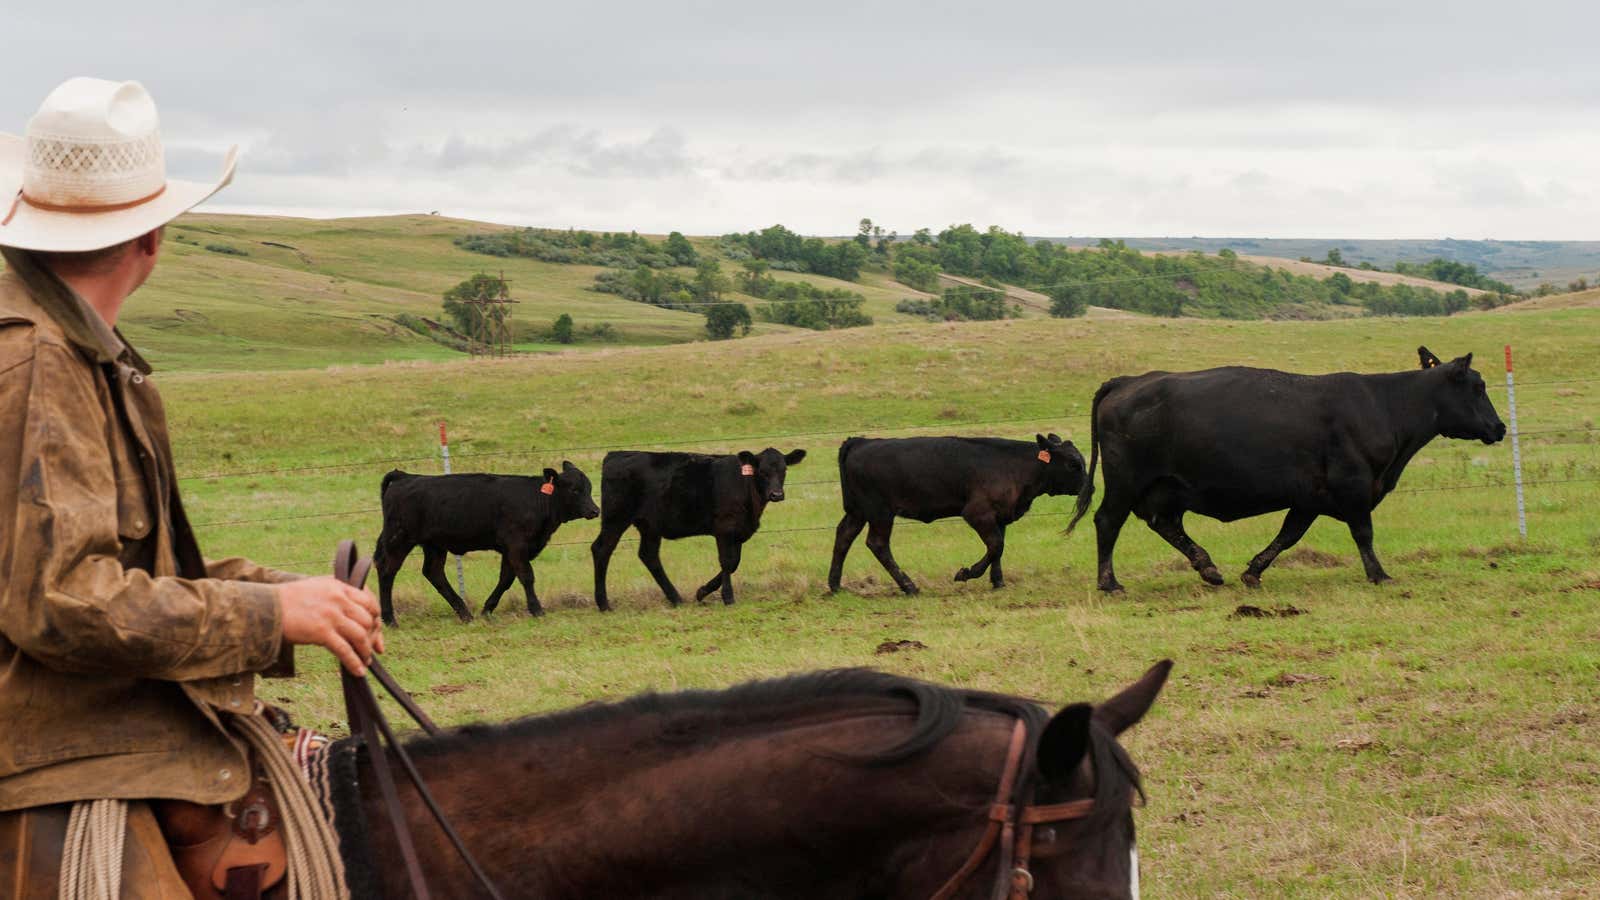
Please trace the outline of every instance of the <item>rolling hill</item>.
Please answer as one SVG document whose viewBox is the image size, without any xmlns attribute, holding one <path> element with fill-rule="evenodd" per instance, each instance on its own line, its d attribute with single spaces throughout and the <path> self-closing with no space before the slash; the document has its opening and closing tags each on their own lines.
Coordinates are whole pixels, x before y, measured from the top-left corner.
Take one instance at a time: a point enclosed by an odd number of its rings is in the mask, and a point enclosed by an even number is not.
<svg viewBox="0 0 1600 900">
<path fill-rule="evenodd" d="M 441 316 L 441 294 L 478 271 L 505 275 L 516 302 L 512 329 L 520 352 L 572 349 L 546 342 L 549 326 L 563 313 L 574 318 L 578 349 L 683 343 L 705 339 L 704 318 L 697 312 L 656 307 L 592 289 L 601 266 L 554 263 L 522 257 L 492 257 L 457 247 L 455 238 L 509 227 L 429 215 L 320 220 L 281 217 L 192 214 L 169 226 L 163 263 L 125 310 L 120 324 L 127 336 L 167 371 L 255 371 L 458 358 L 461 352 L 403 324 Z M 896 310 L 899 301 L 934 296 L 899 283 L 881 269 L 866 268 L 856 282 L 774 269 L 772 278 L 852 291 L 864 297 L 863 310 L 879 324 L 923 322 Z M 1024 318 L 1048 316 L 1049 298 L 1040 293 L 1007 286 L 1013 309 Z M 1271 268 L 1296 269 L 1305 263 L 1257 257 L 1248 261 Z M 972 289 L 976 281 L 943 275 L 940 288 Z M 692 238 L 700 254 L 718 253 L 717 238 Z M 1342 269 L 1357 280 L 1393 280 L 1404 277 Z M 757 321 L 753 334 L 774 334 L 797 329 Z M 1446 292 L 1455 287 L 1416 279 L 1403 279 Z M 727 297 L 754 305 L 764 301 L 731 291 Z M 1090 316 L 1126 316 L 1125 312 L 1095 308 Z M 724 260 L 724 274 L 736 274 L 739 264 Z M 1357 307 L 1332 310 L 1341 315 L 1358 314 Z M 692 279 L 693 271 L 682 267 L 676 274 Z"/>
</svg>

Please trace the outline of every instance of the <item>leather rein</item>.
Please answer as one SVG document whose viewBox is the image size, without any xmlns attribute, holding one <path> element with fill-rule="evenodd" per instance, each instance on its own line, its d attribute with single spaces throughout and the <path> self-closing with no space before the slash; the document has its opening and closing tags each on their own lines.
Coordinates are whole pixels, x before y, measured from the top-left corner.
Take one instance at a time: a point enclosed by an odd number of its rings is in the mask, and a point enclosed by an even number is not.
<svg viewBox="0 0 1600 900">
<path fill-rule="evenodd" d="M 983 864 L 998 843 L 999 863 L 991 900 L 1026 900 L 1034 886 L 1034 878 L 1029 868 L 1034 826 L 1084 818 L 1093 813 L 1093 799 L 1081 799 L 1057 804 L 1035 805 L 1027 803 L 1027 796 L 1018 799 L 1015 795 L 1028 735 L 1026 723 L 1019 719 L 1015 723 L 995 800 L 988 811 L 988 825 L 980 842 L 958 871 L 932 896 L 931 900 L 950 900 Z"/>
<path fill-rule="evenodd" d="M 367 680 L 340 669 L 348 720 L 352 736 L 359 736 L 367 748 L 386 814 L 393 828 L 415 897 L 419 900 L 432 900 L 397 788 L 391 765 L 391 757 L 398 761 L 429 811 L 485 891 L 495 900 L 502 900 L 501 894 L 472 855 L 431 794 L 403 745 L 398 741 Z M 375 657 L 368 668 L 371 674 L 429 736 L 440 734 L 440 729 L 398 684 Z M 354 542 L 346 540 L 339 543 L 334 562 L 334 577 L 358 589 L 363 586 L 372 564 L 371 558 L 357 558 Z M 387 743 L 387 751 L 380 739 L 380 734 Z"/>
</svg>

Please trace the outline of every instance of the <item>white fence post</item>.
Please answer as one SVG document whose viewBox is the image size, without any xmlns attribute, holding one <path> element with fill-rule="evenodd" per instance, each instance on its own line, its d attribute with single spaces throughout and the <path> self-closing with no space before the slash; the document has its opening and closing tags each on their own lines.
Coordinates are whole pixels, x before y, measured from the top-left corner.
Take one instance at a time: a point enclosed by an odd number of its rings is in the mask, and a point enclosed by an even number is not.
<svg viewBox="0 0 1600 900">
<path fill-rule="evenodd" d="M 441 420 L 439 426 L 440 443 L 443 462 L 443 470 L 445 475 L 451 474 L 451 464 L 445 422 Z M 455 558 L 457 574 L 458 592 L 462 598 L 466 598 L 464 578 L 463 560 L 459 554 Z"/>
<path fill-rule="evenodd" d="M 1511 438 L 1513 457 L 1515 491 L 1519 533 L 1525 540 L 1527 533 L 1523 485 L 1514 384 L 1511 346 L 1509 344 L 1504 347 Z"/>
</svg>

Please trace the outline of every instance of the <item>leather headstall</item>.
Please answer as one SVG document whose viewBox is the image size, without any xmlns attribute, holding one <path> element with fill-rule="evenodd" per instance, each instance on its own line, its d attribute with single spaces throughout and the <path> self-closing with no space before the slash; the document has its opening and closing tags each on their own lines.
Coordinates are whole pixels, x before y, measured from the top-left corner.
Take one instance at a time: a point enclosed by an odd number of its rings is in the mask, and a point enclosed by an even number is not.
<svg viewBox="0 0 1600 900">
<path fill-rule="evenodd" d="M 931 900 L 950 900 L 983 864 L 998 843 L 999 863 L 991 900 L 1026 900 L 1035 885 L 1029 866 L 1034 826 L 1084 818 L 1093 813 L 1093 799 L 1081 799 L 1057 804 L 1043 805 L 1027 805 L 1025 796 L 1019 804 L 1015 794 L 1028 736 L 1026 723 L 1018 718 L 1013 729 L 999 786 L 988 814 L 988 825 L 980 842 L 958 871 L 932 896 Z"/>
</svg>

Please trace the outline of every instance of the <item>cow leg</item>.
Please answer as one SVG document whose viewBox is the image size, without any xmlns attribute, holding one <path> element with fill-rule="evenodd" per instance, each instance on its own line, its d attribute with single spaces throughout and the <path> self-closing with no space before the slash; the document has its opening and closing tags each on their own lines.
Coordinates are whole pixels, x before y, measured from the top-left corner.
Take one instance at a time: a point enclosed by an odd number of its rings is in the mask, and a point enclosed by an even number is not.
<svg viewBox="0 0 1600 900">
<path fill-rule="evenodd" d="M 696 592 L 696 601 L 700 602 L 720 586 L 724 605 L 734 604 L 734 594 L 732 586 L 732 576 L 739 566 L 742 553 L 742 544 L 735 539 L 718 536 L 717 540 L 720 570 L 710 581 Z"/>
<path fill-rule="evenodd" d="M 870 522 L 866 544 L 903 592 L 910 595 L 919 593 L 917 586 L 901 569 L 893 557 L 890 544 L 894 522 L 893 518 Z"/>
<path fill-rule="evenodd" d="M 958 582 L 979 578 L 993 566 L 997 574 L 1000 557 L 1003 552 L 1004 542 L 1004 526 L 998 524 L 991 515 L 968 515 L 963 517 L 977 533 L 985 545 L 985 554 L 971 566 L 958 569 L 953 579 Z M 992 586 L 997 588 L 1003 586 L 1003 580 L 996 574 L 991 576 Z"/>
<path fill-rule="evenodd" d="M 396 624 L 392 596 L 394 579 L 414 545 L 401 541 L 397 541 L 387 535 L 380 535 L 375 550 L 374 567 L 378 573 L 381 614 L 384 624 L 392 626 Z"/>
<path fill-rule="evenodd" d="M 502 553 L 501 560 L 501 568 L 499 580 L 495 588 L 487 599 L 482 609 L 482 615 L 488 615 L 494 612 L 504 592 L 509 589 L 515 577 L 509 553 Z"/>
<path fill-rule="evenodd" d="M 1214 586 L 1224 584 L 1224 578 L 1216 568 L 1208 553 L 1190 538 L 1182 527 L 1182 510 L 1174 512 L 1163 510 L 1150 518 L 1149 524 L 1152 529 L 1188 559 L 1191 565 L 1205 582 Z"/>
<path fill-rule="evenodd" d="M 610 610 L 606 584 L 609 561 L 622 534 L 626 529 L 626 523 L 619 527 L 614 527 L 609 523 L 604 523 L 599 534 L 591 546 L 594 568 L 594 594 L 597 607 L 602 613 Z"/>
<path fill-rule="evenodd" d="M 512 570 L 524 589 L 527 608 L 530 615 L 536 617 L 544 615 L 544 611 L 535 590 L 535 579 L 531 564 L 525 553 L 519 552 L 513 552 L 510 556 Z"/>
<path fill-rule="evenodd" d="M 670 605 L 676 607 L 682 603 L 681 596 L 666 574 L 660 560 L 659 553 L 661 542 L 660 535 L 646 532 L 641 529 L 638 556 L 663 592 Z"/>
<path fill-rule="evenodd" d="M 1373 530 L 1369 511 L 1364 510 L 1349 514 L 1347 521 L 1352 537 L 1357 545 L 1365 570 L 1367 579 L 1375 585 L 1391 580 L 1390 576 L 1385 572 L 1373 550 Z"/>
<path fill-rule="evenodd" d="M 1290 509 L 1277 536 L 1259 553 L 1252 559 L 1246 570 L 1241 576 L 1241 582 L 1250 587 L 1260 587 L 1260 576 L 1274 561 L 1278 555 L 1298 542 L 1316 518 L 1316 514 L 1296 509 Z"/>
<path fill-rule="evenodd" d="M 1108 490 L 1106 495 L 1094 517 L 1097 540 L 1098 574 L 1098 589 L 1107 592 L 1120 592 L 1124 590 L 1114 575 L 1113 558 L 1114 548 L 1121 530 L 1131 510 L 1127 504 Z"/>
<path fill-rule="evenodd" d="M 473 616 L 463 600 L 450 584 L 445 573 L 446 554 L 441 548 L 424 546 L 424 575 L 440 594 L 451 606 L 462 622 L 470 622 Z"/>
<path fill-rule="evenodd" d="M 840 587 L 844 562 L 850 548 L 866 524 L 864 519 L 846 513 L 837 526 L 834 550 L 828 578 L 829 592 L 836 593 Z"/>
</svg>

